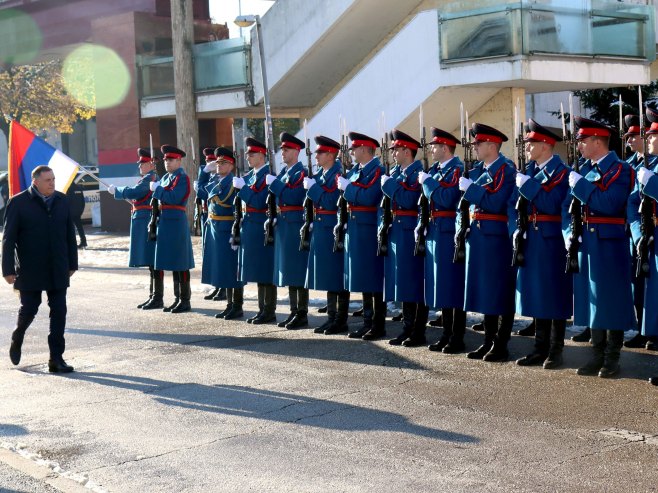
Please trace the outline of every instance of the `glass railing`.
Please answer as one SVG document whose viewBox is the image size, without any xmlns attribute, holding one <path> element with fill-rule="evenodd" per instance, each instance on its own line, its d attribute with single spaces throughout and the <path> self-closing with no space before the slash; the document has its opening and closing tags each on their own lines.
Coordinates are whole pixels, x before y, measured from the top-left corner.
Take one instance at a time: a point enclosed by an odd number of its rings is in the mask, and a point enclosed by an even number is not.
<svg viewBox="0 0 658 493">
<path fill-rule="evenodd" d="M 656 48 L 654 8 L 650 6 L 598 0 L 526 0 L 511 2 L 487 0 L 465 0 L 452 3 L 439 11 L 441 61 L 445 63 L 495 57 L 544 55 L 613 58 L 617 57 L 649 61 L 656 60 Z"/>
<path fill-rule="evenodd" d="M 242 37 L 199 44 L 193 46 L 195 91 L 199 92 L 244 87 L 250 85 L 249 56 L 249 46 Z M 140 96 L 144 98 L 174 96 L 173 56 L 142 56 L 138 60 L 138 66 L 140 86 Z"/>
</svg>

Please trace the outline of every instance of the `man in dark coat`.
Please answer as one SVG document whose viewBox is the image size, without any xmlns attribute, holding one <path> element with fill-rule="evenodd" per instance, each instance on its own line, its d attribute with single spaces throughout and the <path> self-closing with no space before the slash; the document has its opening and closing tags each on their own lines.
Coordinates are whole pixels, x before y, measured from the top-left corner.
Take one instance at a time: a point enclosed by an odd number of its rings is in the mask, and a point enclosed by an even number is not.
<svg viewBox="0 0 658 493">
<path fill-rule="evenodd" d="M 83 249 L 87 247 L 86 237 L 82 222 L 82 216 L 85 206 L 84 194 L 83 190 L 77 182 L 73 180 L 68 189 L 66 195 L 70 208 L 73 222 L 80 238 L 80 242 L 78 248 Z"/>
<path fill-rule="evenodd" d="M 50 308 L 50 329 L 48 340 L 50 350 L 49 371 L 53 373 L 67 373 L 73 371 L 73 367 L 66 364 L 63 358 L 65 347 L 64 333 L 67 313 L 66 296 L 70 276 L 78 269 L 78 260 L 74 225 L 68 202 L 64 194 L 55 190 L 55 178 L 52 169 L 46 166 L 38 166 L 32 171 L 32 186 L 9 200 L 5 217 L 2 247 L 2 274 L 7 283 L 13 284 L 20 294 L 20 305 L 16 329 L 11 336 L 10 359 L 15 366 L 20 363 L 21 349 L 25 333 L 35 316 L 41 303 L 42 291 L 46 291 Z"/>
</svg>

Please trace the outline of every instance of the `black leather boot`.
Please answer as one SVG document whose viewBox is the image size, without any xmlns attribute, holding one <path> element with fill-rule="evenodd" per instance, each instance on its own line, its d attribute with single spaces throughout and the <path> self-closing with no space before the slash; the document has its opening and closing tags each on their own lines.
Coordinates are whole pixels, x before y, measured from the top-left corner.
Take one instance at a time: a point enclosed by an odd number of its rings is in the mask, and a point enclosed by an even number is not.
<svg viewBox="0 0 658 493">
<path fill-rule="evenodd" d="M 543 369 L 554 369 L 560 367 L 563 362 L 563 355 L 564 341 L 566 329 L 566 320 L 552 320 L 552 325 L 550 337 L 550 345 L 548 355 L 543 364 Z"/>
<path fill-rule="evenodd" d="M 383 299 L 383 292 L 379 292 L 375 293 L 372 293 L 372 328 L 363 335 L 362 339 L 367 341 L 379 339 L 385 337 L 386 333 L 385 327 L 387 307 L 386 303 Z M 364 301 L 364 322 L 368 316 L 365 304 L 365 298 Z"/>
<path fill-rule="evenodd" d="M 361 309 L 354 312 L 351 316 L 363 317 L 363 322 L 360 327 L 353 331 L 349 332 L 348 337 L 351 338 L 361 338 L 373 328 L 374 304 L 373 293 L 362 293 L 363 303 Z"/>
<path fill-rule="evenodd" d="M 18 316 L 16 327 L 12 334 L 9 353 L 12 364 L 19 365 L 22 353 L 22 345 L 24 340 L 25 332 L 32 322 L 34 318 L 33 316 L 30 317 L 19 315 Z"/>
<path fill-rule="evenodd" d="M 514 320 L 514 314 L 508 314 L 500 317 L 500 324 L 491 349 L 483 358 L 484 361 L 491 362 L 504 362 L 509 358 L 509 354 L 507 346 L 510 338 Z"/>
<path fill-rule="evenodd" d="M 141 310 L 144 306 L 148 304 L 153 296 L 154 282 L 154 271 L 153 267 L 149 266 L 149 275 L 150 279 L 149 288 L 149 297 L 145 302 L 141 303 L 136 307 Z"/>
<path fill-rule="evenodd" d="M 466 311 L 456 308 L 453 311 L 452 334 L 448 343 L 443 349 L 442 352 L 448 354 L 454 354 L 462 352 L 465 350 L 464 338 L 466 325 Z"/>
<path fill-rule="evenodd" d="M 402 302 L 402 323 L 403 321 L 402 333 L 393 339 L 389 340 L 389 345 L 399 346 L 413 334 L 416 316 L 417 304 L 410 302 Z"/>
<path fill-rule="evenodd" d="M 257 293 L 258 309 L 257 313 L 253 316 L 246 319 L 247 323 L 251 323 L 260 316 L 262 315 L 263 311 L 265 296 L 265 285 L 261 283 L 257 283 Z"/>
<path fill-rule="evenodd" d="M 444 329 L 441 338 L 436 343 L 429 345 L 428 349 L 431 351 L 440 352 L 448 343 L 452 335 L 453 319 L 453 314 L 454 310 L 451 308 L 443 308 L 441 318 L 443 325 Z M 429 325 L 432 325 L 431 321 Z"/>
<path fill-rule="evenodd" d="M 627 348 L 645 348 L 647 341 L 647 337 L 643 336 L 639 330 L 636 335 L 627 341 L 624 341 L 623 346 Z"/>
<path fill-rule="evenodd" d="M 162 308 L 164 312 L 171 312 L 180 302 L 180 286 L 179 273 L 176 271 L 172 273 L 173 281 L 173 288 L 175 299 L 173 303 L 170 306 Z"/>
<path fill-rule="evenodd" d="M 295 287 L 289 289 L 296 291 L 297 302 L 296 313 L 292 319 L 285 325 L 286 329 L 293 330 L 308 326 L 308 301 L 309 293 L 308 289 L 301 287 Z"/>
<path fill-rule="evenodd" d="M 547 357 L 549 349 L 549 338 L 551 331 L 551 320 L 547 319 L 538 319 L 533 320 L 535 336 L 534 348 L 533 352 L 521 358 L 516 361 L 517 365 L 522 366 L 529 366 L 542 365 Z"/>
<path fill-rule="evenodd" d="M 620 369 L 619 364 L 621 349 L 623 345 L 624 331 L 620 330 L 608 330 L 606 334 L 606 344 L 604 352 L 604 359 L 603 364 L 598 374 L 599 377 L 604 378 L 610 378 L 618 373 Z"/>
<path fill-rule="evenodd" d="M 590 376 L 597 375 L 603 366 L 607 338 L 605 330 L 593 329 L 595 330 L 591 330 L 591 334 L 592 356 L 588 362 L 577 370 L 578 375 Z"/>
<path fill-rule="evenodd" d="M 227 288 L 227 299 L 231 300 L 231 309 L 222 317 L 226 320 L 238 319 L 244 316 L 243 307 L 243 297 L 244 289 L 242 286 L 235 288 Z"/>
<path fill-rule="evenodd" d="M 327 301 L 326 308 L 327 318 L 325 322 L 321 325 L 315 328 L 313 332 L 317 334 L 324 334 L 326 330 L 333 326 L 335 323 L 337 311 L 337 307 L 338 293 L 329 291 L 327 293 Z"/>
<path fill-rule="evenodd" d="M 524 328 L 517 331 L 516 334 L 520 336 L 531 337 L 535 335 L 536 331 L 536 322 L 534 318 L 531 323 L 527 326 Z"/>
<path fill-rule="evenodd" d="M 413 332 L 407 339 L 403 341 L 402 345 L 406 347 L 417 347 L 426 345 L 427 341 L 425 335 L 429 311 L 429 307 L 423 303 L 417 303 L 414 324 Z"/>
<path fill-rule="evenodd" d="M 190 276 L 189 271 L 179 271 L 180 287 L 180 302 L 176 306 L 171 309 L 171 313 L 180 313 L 187 312 L 191 310 L 191 306 L 190 302 L 191 298 L 191 293 Z"/>
<path fill-rule="evenodd" d="M 344 333 L 348 331 L 348 327 L 347 323 L 349 306 L 350 292 L 345 290 L 337 293 L 337 310 L 334 324 L 332 328 L 325 331 L 325 335 Z"/>
<path fill-rule="evenodd" d="M 207 295 L 202 298 L 205 300 L 212 300 L 218 293 L 220 289 L 221 288 L 216 288 Z"/>
<path fill-rule="evenodd" d="M 589 342 L 591 338 L 591 329 L 587 326 L 583 331 L 576 335 L 572 337 L 571 336 L 571 340 L 575 342 Z"/>
<path fill-rule="evenodd" d="M 474 351 L 468 353 L 466 358 L 473 359 L 483 359 L 486 354 L 491 350 L 498 329 L 499 317 L 496 315 L 485 315 L 484 317 L 483 326 L 485 334 L 484 343 Z"/>
<path fill-rule="evenodd" d="M 220 301 L 227 300 L 227 292 L 226 288 L 220 288 L 212 299 L 214 301 Z"/>
<path fill-rule="evenodd" d="M 266 324 L 276 322 L 277 287 L 272 284 L 264 284 L 263 287 L 264 300 L 262 313 L 250 323 L 255 325 Z"/>
<path fill-rule="evenodd" d="M 153 295 L 149 301 L 149 302 L 142 306 L 142 310 L 158 309 L 163 308 L 164 278 L 164 272 L 161 270 L 153 270 Z"/>
</svg>

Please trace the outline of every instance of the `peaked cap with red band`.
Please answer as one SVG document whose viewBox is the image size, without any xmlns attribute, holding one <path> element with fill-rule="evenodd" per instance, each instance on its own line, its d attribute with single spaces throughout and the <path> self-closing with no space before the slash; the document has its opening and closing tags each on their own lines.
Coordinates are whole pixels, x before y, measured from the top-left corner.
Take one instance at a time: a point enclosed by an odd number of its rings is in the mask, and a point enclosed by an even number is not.
<svg viewBox="0 0 658 493">
<path fill-rule="evenodd" d="M 150 149 L 144 148 L 139 148 L 137 149 L 138 159 L 137 163 L 145 163 L 152 162 L 153 160 L 151 154 Z"/>
<path fill-rule="evenodd" d="M 460 143 L 458 139 L 448 132 L 442 130 L 435 127 L 431 127 L 432 138 L 428 144 L 443 144 L 452 147 L 456 147 Z"/>
<path fill-rule="evenodd" d="M 530 118 L 525 128 L 526 132 L 524 139 L 525 142 L 544 142 L 552 146 L 557 142 L 562 140 L 559 136 L 539 124 L 531 118 Z"/>
<path fill-rule="evenodd" d="M 287 132 L 283 132 L 280 134 L 281 148 L 289 148 L 299 150 L 305 149 L 305 143 L 299 139 Z"/>
<path fill-rule="evenodd" d="M 349 138 L 352 142 L 350 148 L 351 149 L 364 146 L 369 148 L 376 149 L 380 147 L 380 146 L 377 140 L 368 136 L 367 135 L 355 132 L 349 132 L 348 135 Z"/>
<path fill-rule="evenodd" d="M 576 136 L 576 140 L 581 140 L 592 136 L 609 137 L 612 133 L 611 128 L 602 123 L 589 119 L 581 117 L 575 117 L 574 121 L 576 126 L 579 128 Z"/>
<path fill-rule="evenodd" d="M 165 158 L 176 159 L 180 159 L 187 156 L 185 152 L 173 146 L 167 145 L 161 145 L 161 151 Z"/>
<path fill-rule="evenodd" d="M 649 100 L 646 104 L 645 114 L 648 122 L 651 122 L 651 126 L 646 133 L 647 135 L 654 134 L 658 134 L 658 100 Z"/>
<path fill-rule="evenodd" d="M 230 149 L 223 147 L 217 147 L 214 151 L 217 160 L 223 159 L 229 161 L 233 163 L 237 162 L 236 161 L 234 154 Z"/>
<path fill-rule="evenodd" d="M 208 147 L 203 149 L 203 151 L 202 151 L 206 161 L 214 161 L 216 158 L 215 151 L 215 147 Z"/>
<path fill-rule="evenodd" d="M 314 153 L 320 153 L 324 152 L 331 153 L 337 153 L 340 149 L 340 144 L 332 139 L 321 135 L 317 135 L 314 139 L 317 146 Z"/>
<path fill-rule="evenodd" d="M 394 149 L 400 147 L 408 148 L 413 151 L 417 150 L 420 146 L 419 142 L 407 134 L 397 129 L 393 129 L 391 133 L 392 137 L 392 141 L 389 148 Z"/>
<path fill-rule="evenodd" d="M 267 154 L 267 149 L 265 144 L 251 137 L 247 137 L 245 140 L 245 144 L 246 152 Z"/>
<path fill-rule="evenodd" d="M 509 141 L 508 140 L 507 136 L 498 130 L 490 126 L 484 124 L 478 123 L 473 123 L 471 130 L 471 135 L 476 142 L 492 142 L 500 144 L 503 142 Z"/>
</svg>

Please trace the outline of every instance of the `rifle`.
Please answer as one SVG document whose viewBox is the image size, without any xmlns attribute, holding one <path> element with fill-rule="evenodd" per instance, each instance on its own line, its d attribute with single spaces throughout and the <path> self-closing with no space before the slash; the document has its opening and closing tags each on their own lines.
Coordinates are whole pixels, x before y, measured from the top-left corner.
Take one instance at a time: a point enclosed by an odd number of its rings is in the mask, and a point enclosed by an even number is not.
<svg viewBox="0 0 658 493">
<path fill-rule="evenodd" d="M 337 206 L 337 223 L 334 229 L 334 238 L 333 253 L 337 252 L 344 251 L 345 238 L 345 234 L 348 218 L 347 201 L 344 196 L 344 191 L 340 190 Z M 347 136 L 344 131 L 341 131 L 340 142 L 340 158 L 342 169 L 342 174 L 346 176 L 347 170 L 347 164 L 350 160 L 347 142 Z"/>
<path fill-rule="evenodd" d="M 231 230 L 231 241 L 233 246 L 239 246 L 241 243 L 241 225 L 243 217 L 242 205 L 242 201 L 237 192 L 233 202 L 233 213 L 234 219 Z M 236 146 L 234 127 L 232 127 L 233 142 L 233 146 L 236 153 L 237 162 L 236 163 L 236 176 L 240 178 L 241 172 L 241 167 L 243 164 L 244 154 L 241 150 L 239 153 L 241 157 L 237 158 L 238 150 Z"/>
<path fill-rule="evenodd" d="M 310 243 L 311 225 L 314 219 L 314 214 L 313 201 L 307 194 L 303 203 L 303 211 L 304 223 L 300 231 L 300 238 L 299 251 L 308 251 L 310 248 Z M 313 178 L 313 172 L 311 155 L 310 144 L 307 134 L 306 119 L 304 122 L 304 128 L 306 147 L 307 162 L 309 177 Z"/>
<path fill-rule="evenodd" d="M 640 191 L 641 199 L 639 208 L 640 216 L 640 227 L 641 235 L 636 248 L 636 256 L 637 262 L 636 273 L 636 277 L 641 278 L 648 278 L 650 274 L 649 248 L 651 240 L 655 232 L 655 225 L 653 215 L 653 208 L 652 199 L 648 197 Z M 639 97 L 639 104 L 640 134 L 643 144 L 643 155 L 644 157 L 642 165 L 647 169 L 647 138 L 644 126 L 643 104 L 642 99 L 641 87 L 638 87 Z"/>
<path fill-rule="evenodd" d="M 515 208 L 517 212 L 517 228 L 512 237 L 513 245 L 513 251 L 512 266 L 522 266 L 525 260 L 524 249 L 524 240 L 527 234 L 528 220 L 527 207 L 528 209 L 528 201 L 520 192 Z M 515 127 L 519 130 L 515 140 L 515 144 L 517 152 L 517 169 L 519 173 L 524 173 L 526 164 L 523 135 L 523 130 L 524 124 L 522 119 L 520 119 L 520 103 L 517 98 L 517 105 L 515 108 Z"/>
<path fill-rule="evenodd" d="M 422 185 L 421 187 L 421 194 L 418 201 L 419 211 L 419 220 L 420 228 L 416 239 L 414 251 L 414 256 L 425 256 L 426 250 L 426 228 L 428 227 L 430 219 L 430 206 L 428 198 L 423 192 Z M 422 104 L 419 111 L 419 118 L 421 138 L 421 146 L 423 150 L 423 155 L 422 159 L 424 172 L 429 171 L 429 165 L 427 156 L 426 137 L 426 130 L 424 126 Z"/>
<path fill-rule="evenodd" d="M 194 229 L 194 236 L 199 236 L 201 229 L 202 218 L 203 212 L 203 200 L 198 197 L 195 200 L 195 208 L 193 225 Z M 191 145 L 192 161 L 193 165 L 196 165 L 196 158 L 195 154 L 194 141 L 192 136 L 191 139 Z"/>
<path fill-rule="evenodd" d="M 387 256 L 388 252 L 388 236 L 389 229 L 393 221 L 392 206 L 390 198 L 384 194 L 381 201 L 380 206 L 382 210 L 382 221 L 377 233 L 378 242 L 377 249 L 377 256 Z M 388 157 L 389 133 L 384 129 L 384 135 L 382 139 L 382 159 L 385 166 L 387 176 L 390 172 L 390 163 Z"/>
<path fill-rule="evenodd" d="M 567 251 L 566 273 L 579 273 L 579 267 L 578 255 L 579 249 L 579 239 L 582 235 L 583 228 L 582 213 L 582 203 L 574 196 L 569 207 L 569 213 L 571 216 L 571 233 L 570 237 L 571 241 L 570 245 Z M 563 134 L 565 142 L 567 142 L 568 155 L 568 159 L 573 159 L 573 168 L 576 173 L 579 173 L 580 164 L 577 156 L 576 143 L 574 132 L 573 101 L 573 95 L 570 93 L 569 98 L 570 122 L 569 121 L 570 128 L 568 133 Z M 564 114 L 562 111 L 563 127 L 563 132 L 566 132 L 566 127 L 564 123 Z"/>
<path fill-rule="evenodd" d="M 465 262 L 466 252 L 466 236 L 470 228 L 470 204 L 465 198 L 465 192 L 462 192 L 458 207 L 460 214 L 460 225 L 455 237 L 455 248 L 453 258 L 453 263 L 461 263 Z M 464 149 L 464 170 L 463 177 L 468 178 L 473 161 L 471 136 L 468 119 L 468 112 L 464 112 L 463 103 L 460 103 L 460 124 L 461 144 Z"/>
<path fill-rule="evenodd" d="M 275 241 L 274 236 L 274 224 L 277 215 L 276 198 L 275 194 L 271 191 L 269 191 L 266 199 L 267 211 L 267 218 L 264 224 L 264 246 L 273 246 Z M 274 169 L 274 156 L 271 128 L 268 131 L 268 141 L 267 145 L 268 153 L 269 175 L 277 176 Z M 267 120 L 265 125 L 268 125 Z"/>
<path fill-rule="evenodd" d="M 626 161 L 626 150 L 627 146 L 624 140 L 624 130 L 623 107 L 623 103 L 621 93 L 619 95 L 619 99 L 618 103 L 619 107 L 619 133 L 621 145 L 622 160 Z M 641 116 L 642 112 L 642 107 L 640 107 L 639 111 Z"/>
<path fill-rule="evenodd" d="M 148 241 L 156 241 L 157 237 L 157 227 L 159 219 L 160 213 L 159 200 L 153 197 L 150 202 L 151 210 L 151 216 L 148 225 Z M 153 141 L 151 133 L 149 137 L 150 141 L 150 145 L 151 159 L 155 159 L 153 147 Z"/>
</svg>

